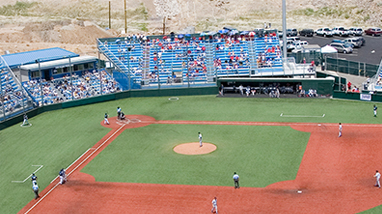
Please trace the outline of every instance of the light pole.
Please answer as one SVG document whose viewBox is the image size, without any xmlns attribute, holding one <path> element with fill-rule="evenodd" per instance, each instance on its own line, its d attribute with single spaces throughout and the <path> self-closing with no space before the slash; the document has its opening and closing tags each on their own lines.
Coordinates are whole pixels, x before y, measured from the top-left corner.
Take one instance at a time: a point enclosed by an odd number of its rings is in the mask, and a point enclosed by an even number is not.
<svg viewBox="0 0 382 214">
<path fill-rule="evenodd" d="M 69 65 L 70 79 L 71 90 L 71 94 L 72 100 L 74 100 L 74 96 L 73 89 L 74 91 L 73 86 L 73 81 L 72 74 L 73 76 L 72 72 L 71 61 L 71 57 L 69 54 L 68 58 L 69 56 Z"/>
<path fill-rule="evenodd" d="M 1 76 L 2 70 L 0 70 L 0 96 L 1 94 L 0 99 L 2 100 L 0 100 L 3 104 L 2 103 L 3 115 L 5 121 L 5 114 L 4 99 L 4 93 L 1 80 Z"/>
<path fill-rule="evenodd" d="M 99 62 L 100 64 L 100 53 L 98 50 L 98 59 L 96 65 L 96 71 L 99 72 L 100 84 L 100 95 L 102 95 L 102 71 L 98 68 L 100 68 Z"/>
<path fill-rule="evenodd" d="M 190 81 L 189 74 L 190 76 L 189 71 L 189 63 L 188 48 L 188 44 L 186 47 L 186 61 L 187 75 L 188 89 L 190 86 L 190 82 L 189 79 Z"/>
<path fill-rule="evenodd" d="M 131 49 L 130 47 L 127 47 L 127 51 L 128 67 L 128 83 L 129 91 L 131 91 L 131 77 L 130 62 L 130 53 L 129 53 Z"/>
<path fill-rule="evenodd" d="M 40 77 L 40 89 L 41 93 L 40 91 L 41 95 L 41 104 L 42 106 L 44 102 L 43 98 L 43 94 L 42 79 L 42 74 L 41 70 L 40 61 L 39 59 L 35 60 L 38 62 L 39 73 Z"/>
<path fill-rule="evenodd" d="M 24 92 L 24 88 L 22 82 L 21 67 L 23 65 L 22 63 L 19 67 L 19 75 L 21 88 L 22 98 L 23 112 L 25 115 L 25 110 L 24 99 L 25 95 Z M 1 79 L 0 81 L 0 86 L 1 84 Z"/>
<path fill-rule="evenodd" d="M 284 73 L 285 76 L 285 66 L 287 62 L 287 48 L 286 31 L 286 27 L 287 29 L 286 22 L 286 0 L 282 0 L 282 19 L 283 35 L 283 56 L 285 63 L 283 63 L 284 69 L 283 67 Z"/>
</svg>

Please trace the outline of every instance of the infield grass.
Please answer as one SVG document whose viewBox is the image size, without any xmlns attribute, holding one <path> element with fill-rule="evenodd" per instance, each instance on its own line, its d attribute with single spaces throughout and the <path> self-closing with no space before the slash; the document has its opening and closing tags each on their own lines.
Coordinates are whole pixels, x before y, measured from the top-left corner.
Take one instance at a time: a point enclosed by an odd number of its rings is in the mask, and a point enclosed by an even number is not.
<svg viewBox="0 0 382 214">
<path fill-rule="evenodd" d="M 294 130 L 289 127 L 210 125 L 169 125 L 158 124 L 134 129 L 127 129 L 93 160 L 81 171 L 95 176 L 97 181 L 147 183 L 227 186 L 232 185 L 233 172 L 237 172 L 241 177 L 241 185 L 249 187 L 263 187 L 279 181 L 295 179 L 296 174 L 308 141 L 310 134 Z M 202 155 L 185 155 L 174 153 L 173 148 L 178 144 L 198 141 L 198 131 L 202 131 L 204 141 L 215 144 L 218 148 L 213 153 Z"/>
<path fill-rule="evenodd" d="M 45 165 L 42 169 L 36 173 L 41 191 L 57 176 L 60 169 L 68 166 L 84 152 L 100 140 L 110 130 L 99 125 L 105 112 L 109 112 L 110 117 L 116 116 L 116 109 L 119 105 L 126 114 L 138 114 L 151 116 L 158 120 L 200 120 L 223 121 L 254 121 L 334 123 L 343 122 L 346 129 L 346 123 L 381 123 L 380 117 L 374 118 L 372 106 L 376 103 L 368 102 L 322 99 L 277 99 L 217 98 L 213 96 L 183 96 L 177 101 L 169 101 L 167 97 L 139 98 L 132 98 L 83 106 L 43 113 L 29 120 L 34 126 L 26 128 L 20 128 L 21 123 L 0 131 L 0 186 L 2 198 L 0 202 L 1 213 L 16 213 L 33 198 L 30 179 L 21 184 L 11 183 L 12 180 L 23 180 L 35 170 L 31 165 Z M 194 162 L 202 168 L 195 171 L 185 171 L 186 176 L 175 173 L 173 180 L 168 180 L 163 176 L 159 176 L 163 171 L 158 170 L 155 174 L 161 183 L 196 183 L 208 185 L 231 185 L 231 176 L 233 171 L 237 171 L 241 177 L 254 177 L 247 181 L 242 180 L 243 186 L 266 186 L 268 182 L 262 182 L 261 176 L 269 177 L 266 171 L 259 173 L 263 166 L 279 168 L 279 159 L 266 159 L 262 160 L 256 151 L 269 150 L 269 154 L 283 153 L 289 147 L 283 147 L 279 149 L 270 147 L 270 143 L 261 144 L 255 139 L 265 139 L 269 135 L 275 135 L 275 129 L 287 129 L 287 127 L 268 127 L 271 129 L 260 131 L 266 127 L 245 127 L 234 132 L 229 130 L 221 131 L 228 128 L 239 129 L 235 126 L 203 126 L 202 132 L 206 141 L 216 143 L 218 149 L 209 155 L 200 156 L 201 160 L 191 157 L 185 158 L 181 155 L 172 153 L 169 149 L 179 142 L 188 142 L 197 141 L 196 131 L 200 131 L 200 126 L 182 125 L 155 125 L 125 131 L 90 164 L 85 170 L 94 174 L 98 181 L 110 179 L 117 180 L 128 173 L 122 171 L 131 165 L 138 177 L 134 180 L 127 176 L 127 182 L 153 182 L 148 178 L 143 178 L 144 174 L 135 169 L 142 166 L 134 165 L 134 160 L 124 158 L 125 163 L 118 160 L 109 161 L 115 169 L 113 179 L 91 168 L 104 156 L 110 156 L 110 152 L 123 143 L 127 143 L 137 154 L 151 152 L 156 160 L 161 160 L 165 156 L 171 160 L 183 159 L 179 167 L 182 168 L 186 162 Z M 223 175 L 214 184 L 211 179 L 201 182 L 195 179 L 200 172 Z M 228 167 L 214 173 L 215 166 L 221 166 L 219 154 L 226 156 L 241 158 L 236 165 L 233 160 L 224 160 Z M 292 115 L 320 115 L 325 114 L 325 118 L 292 118 L 280 117 L 281 113 Z M 253 146 L 258 149 L 252 154 L 247 154 L 243 156 L 229 153 Z M 284 175 L 282 169 L 276 180 L 284 180 L 293 179 L 294 169 Z M 305 148 L 306 140 L 306 133 L 292 132 L 301 137 L 302 143 L 300 148 L 295 148 L 298 145 L 291 145 L 295 150 Z M 153 168 L 151 161 L 147 161 L 143 169 L 147 172 Z M 291 163 L 298 161 L 302 157 L 298 156 Z M 268 139 L 278 142 L 277 137 Z M 158 148 L 159 152 L 153 152 L 154 148 Z M 123 155 L 125 151 L 117 151 Z M 163 163 L 171 161 L 163 159 Z M 154 176 L 151 172 L 147 177 Z M 214 135 L 208 134 L 207 129 Z M 126 164 L 120 168 L 119 164 Z M 190 177 L 189 181 L 184 177 Z"/>
</svg>

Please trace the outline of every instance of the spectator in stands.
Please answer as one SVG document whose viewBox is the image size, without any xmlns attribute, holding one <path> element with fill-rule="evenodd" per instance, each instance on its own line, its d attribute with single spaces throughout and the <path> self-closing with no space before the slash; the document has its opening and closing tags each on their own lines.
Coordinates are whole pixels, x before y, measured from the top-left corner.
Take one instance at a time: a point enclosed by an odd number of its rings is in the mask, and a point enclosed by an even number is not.
<svg viewBox="0 0 382 214">
<path fill-rule="evenodd" d="M 348 89 L 349 90 L 351 90 L 352 83 L 350 81 L 347 83 Z"/>
</svg>

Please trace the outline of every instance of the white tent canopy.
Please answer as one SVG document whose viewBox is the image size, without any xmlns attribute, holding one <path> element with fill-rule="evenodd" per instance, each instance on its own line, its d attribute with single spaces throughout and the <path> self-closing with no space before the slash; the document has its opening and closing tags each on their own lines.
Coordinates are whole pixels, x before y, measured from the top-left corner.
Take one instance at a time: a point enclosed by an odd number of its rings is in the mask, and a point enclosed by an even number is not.
<svg viewBox="0 0 382 214">
<path fill-rule="evenodd" d="M 325 46 L 321 48 L 321 52 L 322 54 L 333 53 L 337 53 L 337 49 L 334 48 L 328 45 Z"/>
</svg>

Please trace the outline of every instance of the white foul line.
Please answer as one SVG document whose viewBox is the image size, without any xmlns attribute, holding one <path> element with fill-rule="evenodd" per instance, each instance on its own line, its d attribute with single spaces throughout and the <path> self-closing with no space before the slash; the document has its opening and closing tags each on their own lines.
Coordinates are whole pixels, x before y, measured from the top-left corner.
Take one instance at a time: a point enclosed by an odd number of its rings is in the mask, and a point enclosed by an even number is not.
<svg viewBox="0 0 382 214">
<path fill-rule="evenodd" d="M 108 138 L 98 147 L 83 161 L 68 174 L 68 176 L 74 171 L 91 156 L 101 147 L 110 139 L 126 125 L 127 124 L 124 124 Z M 58 183 L 51 189 L 39 200 L 27 211 L 24 213 L 26 214 L 28 213 L 42 201 L 45 197 L 59 185 L 59 183 Z"/>
<path fill-rule="evenodd" d="M 281 112 L 280 117 L 316 117 L 321 118 L 325 117 L 325 114 L 321 115 L 323 116 L 318 116 L 304 115 L 285 115 L 282 113 Z"/>
<path fill-rule="evenodd" d="M 40 167 L 36 170 L 26 178 L 22 181 L 12 181 L 10 182 L 17 183 L 23 183 L 32 176 L 33 173 L 35 173 L 40 170 L 43 166 L 44 165 L 31 165 L 34 166 L 38 166 Z"/>
<path fill-rule="evenodd" d="M 65 168 L 68 169 L 79 159 L 89 151 L 90 150 L 95 148 L 90 148 L 87 150 L 80 156 L 67 167 Z M 50 183 L 53 183 L 55 179 L 56 180 L 59 176 L 56 176 Z"/>
<path fill-rule="evenodd" d="M 72 173 L 80 166 L 90 157 L 96 152 L 110 139 L 126 125 L 125 123 L 124 125 L 123 125 L 115 132 L 110 136 L 99 146 L 87 157 L 80 163 L 69 173 L 68 172 L 68 176 Z"/>
</svg>

